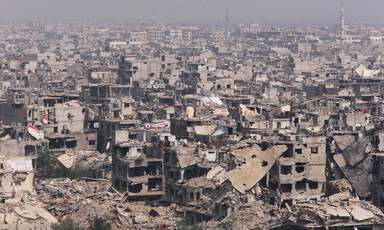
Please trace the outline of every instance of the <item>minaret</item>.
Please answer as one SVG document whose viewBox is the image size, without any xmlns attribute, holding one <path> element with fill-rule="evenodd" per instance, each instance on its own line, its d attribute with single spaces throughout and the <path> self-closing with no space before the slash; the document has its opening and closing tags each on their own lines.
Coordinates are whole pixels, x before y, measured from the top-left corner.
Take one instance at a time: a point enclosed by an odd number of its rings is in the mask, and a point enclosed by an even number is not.
<svg viewBox="0 0 384 230">
<path fill-rule="evenodd" d="M 344 13 L 343 2 L 341 3 L 340 16 L 340 38 L 341 42 L 344 41 L 345 37 L 345 33 L 344 20 Z"/>
<path fill-rule="evenodd" d="M 152 19 L 151 20 L 152 26 L 155 26 L 156 22 L 156 14 L 154 11 L 152 14 Z"/>
<path fill-rule="evenodd" d="M 229 17 L 228 8 L 226 10 L 226 31 L 224 32 L 226 32 L 225 36 L 227 40 L 229 37 L 229 33 L 228 29 L 229 23 L 228 25 L 229 21 Z"/>
</svg>

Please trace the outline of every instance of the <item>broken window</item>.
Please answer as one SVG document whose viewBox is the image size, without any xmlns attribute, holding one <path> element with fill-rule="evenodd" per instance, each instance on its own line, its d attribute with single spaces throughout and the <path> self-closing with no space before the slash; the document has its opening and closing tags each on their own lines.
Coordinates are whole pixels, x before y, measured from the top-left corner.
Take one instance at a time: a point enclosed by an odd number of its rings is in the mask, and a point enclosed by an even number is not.
<svg viewBox="0 0 384 230">
<path fill-rule="evenodd" d="M 143 167 L 136 167 L 132 168 L 129 168 L 128 174 L 129 172 L 130 177 L 135 177 L 142 176 L 144 175 L 144 171 Z"/>
<path fill-rule="evenodd" d="M 284 193 L 288 193 L 292 191 L 292 184 L 281 184 L 280 188 L 281 186 L 281 191 Z"/>
<path fill-rule="evenodd" d="M 295 169 L 297 173 L 301 173 L 304 172 L 306 163 L 296 163 L 295 168 Z"/>
<path fill-rule="evenodd" d="M 268 162 L 264 160 L 262 162 L 262 167 L 264 167 L 268 166 Z"/>
<path fill-rule="evenodd" d="M 184 178 L 181 179 L 185 179 L 188 180 L 193 178 L 198 177 L 198 168 L 195 168 L 186 170 L 185 169 Z"/>
<path fill-rule="evenodd" d="M 95 140 L 89 140 L 89 145 L 95 145 Z"/>
<path fill-rule="evenodd" d="M 149 175 L 157 175 L 157 167 L 159 167 L 155 164 L 156 165 L 151 164 L 150 163 L 146 169 L 146 174 Z"/>
<path fill-rule="evenodd" d="M 115 118 L 119 118 L 120 114 L 119 115 L 119 111 L 114 111 L 113 114 L 114 119 Z"/>
<path fill-rule="evenodd" d="M 281 174 L 286 175 L 287 175 L 292 173 L 292 166 L 281 166 Z"/>
<path fill-rule="evenodd" d="M 292 203 L 292 199 L 286 199 L 288 200 L 284 200 L 283 203 L 284 206 L 287 207 L 287 205 L 292 206 L 293 202 Z"/>
<path fill-rule="evenodd" d="M 77 141 L 75 140 L 71 141 L 67 141 L 66 144 L 66 148 L 75 148 L 77 145 Z"/>
<path fill-rule="evenodd" d="M 311 153 L 313 154 L 317 154 L 318 152 L 318 147 L 311 147 Z"/>
<path fill-rule="evenodd" d="M 162 178 L 149 178 L 148 183 L 148 190 L 155 191 L 162 191 L 163 189 L 163 185 Z"/>
<path fill-rule="evenodd" d="M 288 150 L 283 153 L 283 158 L 288 158 L 293 157 L 293 152 L 292 145 L 287 145 L 288 149 Z"/>
<path fill-rule="evenodd" d="M 306 190 L 306 181 L 298 181 L 297 183 L 296 181 L 295 187 L 296 191 L 301 192 Z"/>
<path fill-rule="evenodd" d="M 68 113 L 68 120 L 72 120 L 74 116 L 72 115 L 70 114 L 72 113 Z"/>
<path fill-rule="evenodd" d="M 33 145 L 26 145 L 25 148 L 25 155 L 28 156 L 30 154 L 32 154 L 36 152 L 36 147 Z"/>
<path fill-rule="evenodd" d="M 310 181 L 308 183 L 310 189 L 318 189 L 318 182 Z"/>
<path fill-rule="evenodd" d="M 228 135 L 233 135 L 233 128 L 228 128 Z"/>
<path fill-rule="evenodd" d="M 142 188 L 142 183 L 134 185 L 129 185 L 128 190 L 129 188 L 129 192 L 133 193 L 137 193 L 141 192 Z"/>
<path fill-rule="evenodd" d="M 194 195 L 194 193 L 190 193 L 190 199 L 193 199 Z"/>
</svg>

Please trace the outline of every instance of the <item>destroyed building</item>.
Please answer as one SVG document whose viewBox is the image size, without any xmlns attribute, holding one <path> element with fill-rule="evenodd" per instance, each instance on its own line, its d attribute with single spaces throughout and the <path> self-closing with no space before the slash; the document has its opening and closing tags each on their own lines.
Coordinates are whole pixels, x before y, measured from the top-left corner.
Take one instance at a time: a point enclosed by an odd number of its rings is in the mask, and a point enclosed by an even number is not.
<svg viewBox="0 0 384 230">
<path fill-rule="evenodd" d="M 152 22 L 139 25 L 58 24 L 30 21 L 26 24 L 0 25 L 0 205 L 0 229 L 22 229 L 26 228 L 49 229 L 52 223 L 60 222 L 69 216 L 85 226 L 100 214 L 117 229 L 138 228 L 155 229 L 165 225 L 175 230 L 181 220 L 210 229 L 382 229 L 384 225 L 384 171 L 384 118 L 383 31 L 379 28 L 345 25 L 342 9 L 339 27 L 265 27 L 255 23 L 224 28 L 168 25 L 156 22 L 154 13 Z M 42 152 L 57 160 L 62 171 L 86 169 L 92 173 L 73 178 L 40 178 L 37 173 L 41 166 L 36 163 Z"/>
</svg>

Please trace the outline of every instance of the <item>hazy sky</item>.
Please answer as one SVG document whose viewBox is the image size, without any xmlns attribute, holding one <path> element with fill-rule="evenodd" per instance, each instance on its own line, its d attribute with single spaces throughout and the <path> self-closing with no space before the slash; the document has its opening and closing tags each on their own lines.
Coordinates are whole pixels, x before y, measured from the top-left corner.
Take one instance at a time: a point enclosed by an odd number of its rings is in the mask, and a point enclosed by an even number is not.
<svg viewBox="0 0 384 230">
<path fill-rule="evenodd" d="M 263 25 L 275 25 L 279 26 L 296 25 L 333 25 L 338 23 L 339 12 L 341 1 L 337 0 L 0 0 L 0 22 L 8 24 L 10 17 L 15 22 L 22 22 L 26 19 L 42 20 L 71 23 L 82 22 L 99 23 L 105 21 L 119 23 L 141 23 L 150 21 L 152 12 L 156 12 L 157 21 L 165 22 L 167 24 L 200 24 L 225 25 L 225 10 L 228 6 L 231 25 L 237 24 L 241 21 L 259 23 Z M 346 23 L 384 24 L 384 15 L 382 11 L 384 7 L 384 0 L 344 0 Z"/>
</svg>

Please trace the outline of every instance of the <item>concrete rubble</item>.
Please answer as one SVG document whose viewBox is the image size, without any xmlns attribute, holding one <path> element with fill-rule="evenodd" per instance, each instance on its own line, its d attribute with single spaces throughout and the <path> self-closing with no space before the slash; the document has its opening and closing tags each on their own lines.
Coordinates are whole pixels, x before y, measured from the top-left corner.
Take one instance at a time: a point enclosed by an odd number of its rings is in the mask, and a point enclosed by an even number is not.
<svg viewBox="0 0 384 230">
<path fill-rule="evenodd" d="M 50 229 L 51 225 L 70 218 L 86 228 L 98 216 L 105 218 L 116 229 L 175 229 L 183 223 L 210 229 L 384 229 L 384 41 L 384 31 L 380 28 L 351 25 L 345 28 L 342 13 L 339 27 L 264 27 L 257 24 L 242 24 L 229 28 L 166 25 L 155 21 L 138 25 L 56 24 L 48 22 L 29 21 L 24 24 L 0 25 L 0 229 Z"/>
</svg>

